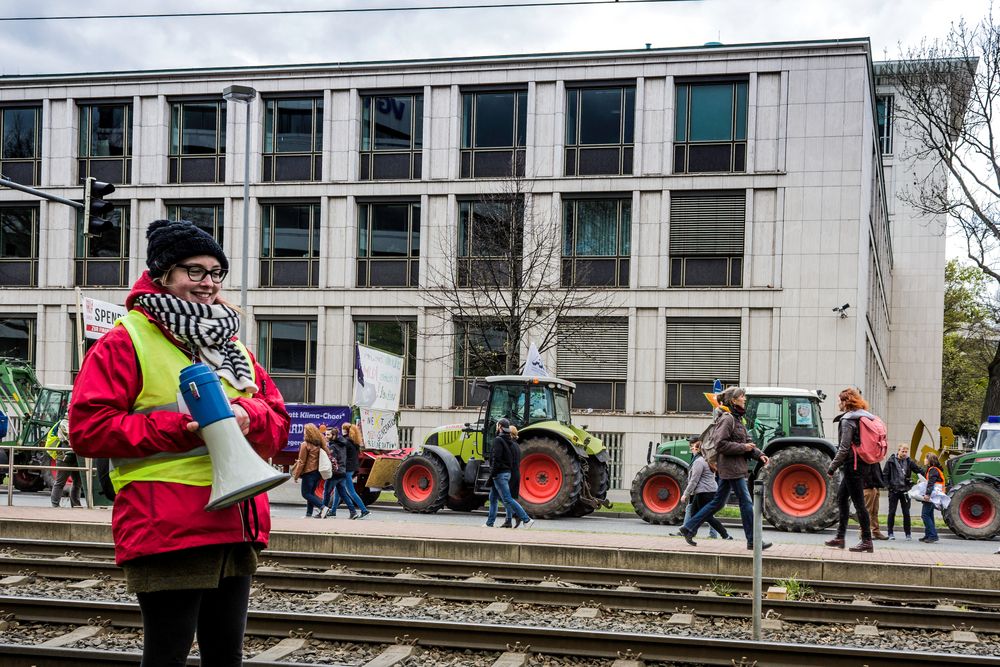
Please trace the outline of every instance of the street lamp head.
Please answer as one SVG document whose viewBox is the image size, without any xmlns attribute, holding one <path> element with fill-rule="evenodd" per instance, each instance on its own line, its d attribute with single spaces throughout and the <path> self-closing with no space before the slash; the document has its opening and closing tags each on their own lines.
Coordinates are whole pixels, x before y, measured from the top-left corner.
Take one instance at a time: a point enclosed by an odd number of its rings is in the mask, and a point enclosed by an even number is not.
<svg viewBox="0 0 1000 667">
<path fill-rule="evenodd" d="M 233 101 L 241 103 L 248 103 L 255 98 L 257 92 L 254 88 L 247 86 L 233 85 L 224 89 L 223 94 L 224 99 L 228 101 Z"/>
</svg>

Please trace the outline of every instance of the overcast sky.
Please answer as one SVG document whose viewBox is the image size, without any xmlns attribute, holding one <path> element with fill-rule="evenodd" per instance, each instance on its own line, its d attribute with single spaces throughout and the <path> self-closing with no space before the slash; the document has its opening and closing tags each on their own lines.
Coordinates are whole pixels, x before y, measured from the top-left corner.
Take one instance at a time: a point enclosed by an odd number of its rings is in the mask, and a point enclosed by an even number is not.
<svg viewBox="0 0 1000 667">
<path fill-rule="evenodd" d="M 951 22 L 964 17 L 975 24 L 985 13 L 989 0 L 703 0 L 631 5 L 624 0 L 614 5 L 378 13 L 239 17 L 0 22 L 0 74 L 22 74 L 378 60 L 542 52 L 642 48 L 647 41 L 655 47 L 691 46 L 714 40 L 731 43 L 861 37 L 871 37 L 875 59 L 897 56 L 900 44 L 914 44 L 924 37 L 944 36 Z M 0 17 L 205 11 L 422 6 L 488 4 L 497 0 L 219 0 L 208 1 L 0 0 Z"/>
</svg>

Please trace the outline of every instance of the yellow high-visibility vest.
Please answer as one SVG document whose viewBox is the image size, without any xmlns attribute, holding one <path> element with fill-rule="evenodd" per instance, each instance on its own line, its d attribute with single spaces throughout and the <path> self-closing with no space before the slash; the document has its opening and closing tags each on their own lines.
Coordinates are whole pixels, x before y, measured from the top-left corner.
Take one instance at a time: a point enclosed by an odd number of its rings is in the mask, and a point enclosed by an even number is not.
<svg viewBox="0 0 1000 667">
<path fill-rule="evenodd" d="M 46 436 L 45 447 L 49 456 L 54 460 L 58 459 L 59 453 L 58 449 L 60 440 L 57 435 L 58 426 L 60 425 L 58 420 L 51 428 Z"/>
<path fill-rule="evenodd" d="M 124 326 L 131 338 L 141 370 L 142 388 L 133 406 L 133 412 L 146 414 L 158 411 L 178 411 L 177 398 L 180 371 L 193 363 L 184 353 L 166 338 L 159 328 L 138 311 L 132 310 L 114 324 Z M 132 481 L 165 481 L 197 486 L 209 486 L 213 483 L 211 461 L 205 446 L 181 453 L 162 452 L 143 457 L 111 460 L 110 478 L 116 493 Z M 226 395 L 231 398 L 252 396 L 249 392 L 236 390 L 226 379 L 220 379 Z M 244 355 L 253 372 L 254 367 L 248 352 L 241 342 L 236 344 Z"/>
</svg>

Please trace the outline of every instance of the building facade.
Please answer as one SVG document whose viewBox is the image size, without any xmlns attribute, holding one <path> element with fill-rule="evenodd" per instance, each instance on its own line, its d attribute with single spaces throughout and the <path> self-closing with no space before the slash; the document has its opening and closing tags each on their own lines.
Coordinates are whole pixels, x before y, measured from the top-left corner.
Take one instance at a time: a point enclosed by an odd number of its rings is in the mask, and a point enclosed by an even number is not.
<svg viewBox="0 0 1000 667">
<path fill-rule="evenodd" d="M 475 419 L 477 407 L 469 389 L 478 372 L 473 353 L 493 333 L 449 318 L 430 292 L 444 267 L 484 260 L 475 232 L 482 221 L 479 198 L 512 170 L 530 184 L 531 225 L 548 225 L 561 260 L 552 288 L 577 287 L 601 294 L 602 308 L 582 306 L 566 314 L 567 337 L 542 355 L 550 371 L 578 383 L 574 418 L 605 437 L 613 452 L 613 486 L 624 487 L 644 460 L 648 441 L 703 430 L 708 406 L 701 394 L 714 382 L 823 389 L 828 431 L 838 389 L 858 385 L 889 425 L 892 440 L 907 441 L 916 419 L 938 427 L 944 251 L 940 220 L 917 225 L 894 191 L 906 170 L 893 139 L 891 89 L 878 85 L 867 39 L 375 63 L 0 77 L 1 169 L 6 177 L 67 198 L 80 199 L 86 176 L 117 183 L 111 229 L 92 236 L 75 209 L 0 187 L 0 354 L 32 359 L 44 383 L 69 383 L 77 369 L 75 288 L 94 298 L 120 303 L 145 266 L 145 229 L 155 218 L 191 218 L 220 239 L 230 259 L 229 299 L 236 302 L 242 268 L 245 113 L 249 112 L 250 161 L 248 341 L 290 402 L 350 403 L 355 340 L 404 355 L 404 433 L 417 441 L 433 426 Z M 232 84 L 251 86 L 259 93 L 247 106 L 223 100 L 222 90 Z"/>
</svg>

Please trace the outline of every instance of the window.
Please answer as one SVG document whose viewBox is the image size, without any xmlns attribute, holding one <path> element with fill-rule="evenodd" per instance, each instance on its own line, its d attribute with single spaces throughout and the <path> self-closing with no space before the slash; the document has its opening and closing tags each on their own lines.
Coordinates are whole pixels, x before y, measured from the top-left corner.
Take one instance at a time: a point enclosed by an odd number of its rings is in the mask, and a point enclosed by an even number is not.
<svg viewBox="0 0 1000 667">
<path fill-rule="evenodd" d="M 670 287 L 740 287 L 742 283 L 746 205 L 746 193 L 742 191 L 672 192 L 670 204 Z"/>
<path fill-rule="evenodd" d="M 224 206 L 220 203 L 177 203 L 167 205 L 167 218 L 173 220 L 186 220 L 193 223 L 213 237 L 222 246 L 224 234 Z"/>
<path fill-rule="evenodd" d="M 101 181 L 118 184 L 131 182 L 131 160 L 132 156 L 131 129 L 132 104 L 123 103 L 107 103 L 80 106 L 79 137 L 79 179 L 93 177 Z"/>
<path fill-rule="evenodd" d="M 894 117 L 894 97 L 890 95 L 881 95 L 876 97 L 877 128 L 878 126 L 878 140 L 882 154 L 893 154 L 892 134 Z"/>
<path fill-rule="evenodd" d="M 566 163 L 565 172 L 567 176 L 608 175 L 623 175 L 632 173 L 634 135 L 635 91 L 634 86 L 600 88 L 567 90 L 566 139 Z"/>
<path fill-rule="evenodd" d="M 266 100 L 262 180 L 266 182 L 299 181 L 318 181 L 322 179 L 323 107 L 322 98 L 304 98 L 306 99 Z"/>
<path fill-rule="evenodd" d="M 18 315 L 0 315 L 0 357 L 8 357 L 23 360 L 34 365 L 35 357 L 36 322 L 34 317 Z"/>
<path fill-rule="evenodd" d="M 312 321 L 267 319 L 257 319 L 258 337 L 257 353 L 260 364 L 269 374 L 287 403 L 315 402 L 317 339 L 316 323 Z"/>
<path fill-rule="evenodd" d="M 674 165 L 674 173 L 719 172 L 745 172 L 747 121 L 747 81 L 732 82 L 695 82 L 678 84 L 676 88 L 676 103 Z"/>
<path fill-rule="evenodd" d="M 24 206 L 0 206 L 0 287 L 13 287 L 17 286 L 32 287 L 37 286 L 38 258 L 39 208 L 36 204 Z"/>
<path fill-rule="evenodd" d="M 613 199 L 585 199 L 565 200 L 563 206 L 564 211 L 562 265 L 562 283 L 563 287 L 576 286 L 627 287 L 629 283 L 631 208 L 631 199 L 617 198 Z"/>
<path fill-rule="evenodd" d="M 523 201 L 504 202 L 463 201 L 459 203 L 459 223 L 457 249 L 458 256 L 456 282 L 461 287 L 510 287 L 514 276 L 520 276 L 523 239 Z"/>
<path fill-rule="evenodd" d="M 8 107 L 0 109 L 0 123 L 3 133 L 0 145 L 0 171 L 8 179 L 26 185 L 38 185 L 40 181 L 41 157 L 41 107 Z"/>
<path fill-rule="evenodd" d="M 221 183 L 225 181 L 226 123 L 226 101 L 179 102 L 171 104 L 171 138 L 169 168 L 169 182 L 174 183 Z"/>
<path fill-rule="evenodd" d="M 486 399 L 487 395 L 483 387 L 474 392 L 473 383 L 475 379 L 503 373 L 506 368 L 508 349 L 508 334 L 507 329 L 498 324 L 459 322 L 456 326 L 456 353 L 454 371 L 454 405 L 462 407 L 479 405 Z"/>
<path fill-rule="evenodd" d="M 78 209 L 77 216 L 76 260 L 75 265 L 75 286 L 95 286 L 126 287 L 128 278 L 128 259 L 130 216 L 130 206 L 116 206 L 107 218 L 111 224 L 107 231 L 97 234 L 91 234 L 83 228 L 83 211 Z"/>
<path fill-rule="evenodd" d="M 524 175 L 524 166 L 526 138 L 527 92 L 523 91 L 490 92 L 469 92 L 463 94 L 462 124 L 461 178 L 486 178 Z"/>
<path fill-rule="evenodd" d="M 360 180 L 398 179 L 420 180 L 422 171 L 421 157 L 423 116 L 423 96 L 419 94 L 399 94 L 380 96 L 366 96 L 362 98 L 361 146 L 360 153 Z"/>
<path fill-rule="evenodd" d="M 320 208 L 318 204 L 303 203 L 299 204 L 267 204 L 262 206 L 260 281 L 261 287 L 318 287 L 320 235 Z"/>
<path fill-rule="evenodd" d="M 416 320 L 360 320 L 355 322 L 356 341 L 361 344 L 404 357 L 403 369 L 401 403 L 405 407 L 415 406 L 417 326 Z"/>
<path fill-rule="evenodd" d="M 79 352 L 76 313 L 71 313 L 69 318 L 70 322 L 71 338 L 69 342 L 71 350 L 71 382 L 75 382 L 76 378 L 79 373 L 81 364 Z M 98 341 L 98 339 L 84 338 L 83 342 L 84 356 Z"/>
<path fill-rule="evenodd" d="M 557 362 L 559 377 L 572 381 L 578 386 L 573 397 L 573 409 L 625 410 L 625 401 L 628 361 L 628 320 L 624 318 L 561 318 L 558 323 Z"/>
<path fill-rule="evenodd" d="M 739 384 L 740 362 L 740 320 L 736 318 L 668 318 L 667 323 L 665 376 L 666 380 L 667 412 L 708 413 L 713 409 L 703 393 L 712 391 L 715 379 L 721 379 L 725 387 Z"/>
<path fill-rule="evenodd" d="M 413 202 L 387 202 L 383 203 L 362 203 L 358 205 L 358 217 L 359 223 L 357 261 L 357 287 L 417 287 L 419 282 L 420 204 Z"/>
</svg>

